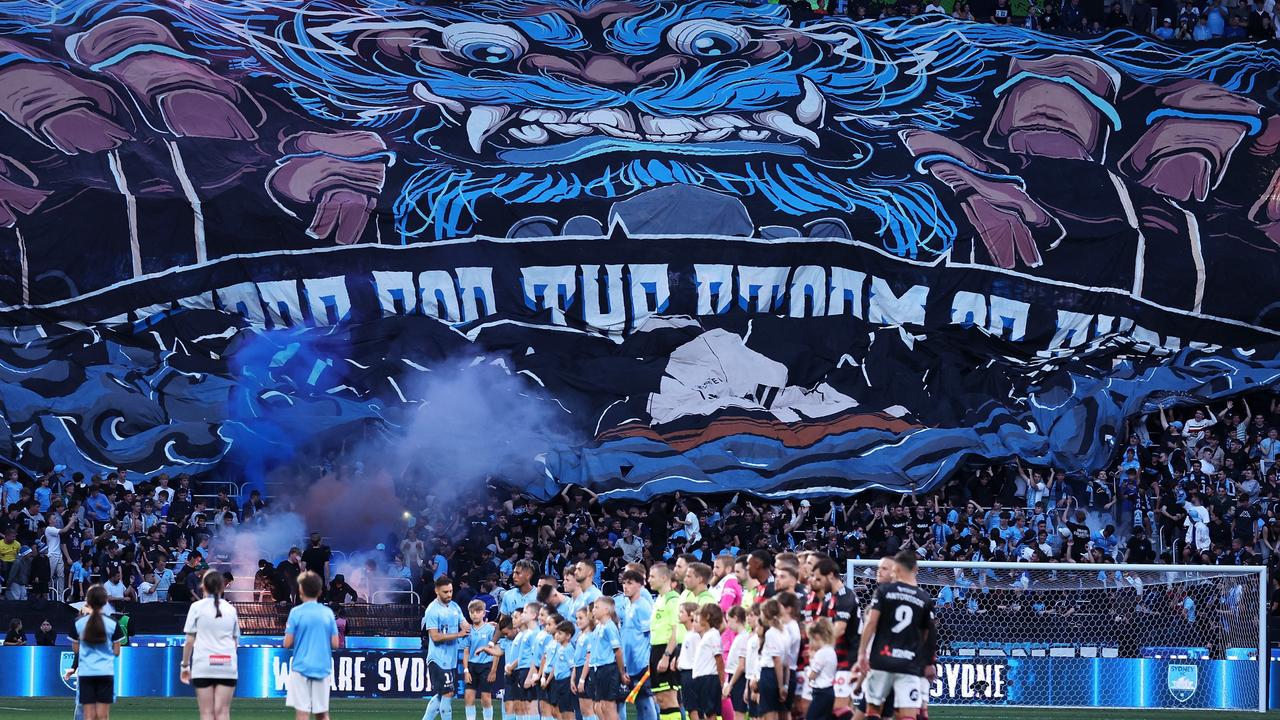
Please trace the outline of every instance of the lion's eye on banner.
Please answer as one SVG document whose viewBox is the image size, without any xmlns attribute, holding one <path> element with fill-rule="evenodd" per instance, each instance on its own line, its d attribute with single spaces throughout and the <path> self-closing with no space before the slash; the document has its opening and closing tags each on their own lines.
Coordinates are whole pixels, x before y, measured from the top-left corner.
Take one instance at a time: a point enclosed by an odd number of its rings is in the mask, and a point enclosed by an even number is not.
<svg viewBox="0 0 1280 720">
<path fill-rule="evenodd" d="M 517 60 L 529 51 L 528 40 L 517 30 L 508 26 L 473 22 L 464 22 L 447 27 L 441 32 L 442 42 L 449 51 L 460 58 L 485 65 L 501 65 Z"/>
<path fill-rule="evenodd" d="M 742 28 L 713 20 L 699 19 L 682 22 L 667 30 L 667 41 L 671 48 L 683 54 L 705 58 L 714 58 L 736 54 L 746 49 L 751 39 L 747 32 Z"/>
</svg>

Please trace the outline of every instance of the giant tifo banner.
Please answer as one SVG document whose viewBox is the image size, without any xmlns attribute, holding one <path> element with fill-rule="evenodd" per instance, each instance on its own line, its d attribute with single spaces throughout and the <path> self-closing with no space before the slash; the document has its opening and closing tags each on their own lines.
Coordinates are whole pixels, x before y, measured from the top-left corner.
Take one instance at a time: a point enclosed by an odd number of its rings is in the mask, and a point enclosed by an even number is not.
<svg viewBox="0 0 1280 720">
<path fill-rule="evenodd" d="M 1280 119 L 1276 118 L 1280 55 L 1273 44 L 1170 46 L 1123 31 L 1085 40 L 931 16 L 859 24 L 837 19 L 794 21 L 780 5 L 644 0 L 567 0 L 440 3 L 273 0 L 156 2 L 0 0 L 0 452 L 38 467 L 61 461 L 78 470 L 196 471 L 212 467 L 265 426 L 284 437 L 368 422 L 395 425 L 416 378 L 455 358 L 499 364 L 521 383 L 509 404 L 551 407 L 574 440 L 549 444 L 514 482 L 540 496 L 573 482 L 614 498 L 734 489 L 772 496 L 931 485 L 967 459 L 1019 456 L 1073 470 L 1099 468 L 1115 451 L 1125 416 L 1169 403 L 1205 402 L 1280 378 Z"/>
<path fill-rule="evenodd" d="M 1258 709 L 1258 661 L 1089 658 L 940 658 L 937 678 L 929 689 L 932 704 L 954 705 L 1070 707 Z M 343 650 L 335 653 L 329 687 L 337 698 L 423 698 L 426 692 L 426 658 L 421 652 Z M 53 697 L 74 695 L 78 679 L 62 677 L 74 658 L 69 649 L 53 647 L 0 648 L 0 657 L 12 671 L 0 675 L 0 697 Z M 193 690 L 178 679 L 182 648 L 124 647 L 115 674 L 116 693 L 123 697 L 155 697 L 192 696 Z M 240 648 L 238 656 L 239 677 L 235 692 L 238 697 L 284 698 L 291 653 L 280 648 Z M 1273 676 L 1272 693 L 1280 684 Z"/>
</svg>

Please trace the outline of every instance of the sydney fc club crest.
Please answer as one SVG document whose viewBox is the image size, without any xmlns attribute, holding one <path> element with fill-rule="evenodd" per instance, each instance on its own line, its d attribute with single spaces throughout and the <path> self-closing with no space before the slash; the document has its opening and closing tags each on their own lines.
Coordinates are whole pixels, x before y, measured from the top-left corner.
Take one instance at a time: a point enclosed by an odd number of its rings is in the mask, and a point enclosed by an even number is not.
<svg viewBox="0 0 1280 720">
<path fill-rule="evenodd" d="M 1198 686 L 1198 665 L 1189 665 L 1176 664 L 1168 666 L 1167 677 L 1167 687 L 1172 696 L 1179 702 L 1186 702 L 1196 693 Z"/>
<path fill-rule="evenodd" d="M 65 685 L 74 693 L 78 693 L 78 676 L 73 674 L 68 677 L 68 671 L 73 667 L 75 660 L 75 653 L 71 652 L 63 652 L 60 654 L 59 667 L 59 675 L 62 679 Z"/>
</svg>

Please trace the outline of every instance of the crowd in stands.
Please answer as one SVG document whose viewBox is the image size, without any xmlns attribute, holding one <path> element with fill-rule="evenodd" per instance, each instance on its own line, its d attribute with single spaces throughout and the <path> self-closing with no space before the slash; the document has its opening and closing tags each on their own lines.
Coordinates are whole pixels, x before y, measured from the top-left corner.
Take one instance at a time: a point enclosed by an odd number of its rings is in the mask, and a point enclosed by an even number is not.
<svg viewBox="0 0 1280 720">
<path fill-rule="evenodd" d="M 571 487 L 550 503 L 510 495 L 491 487 L 480 496 L 447 503 L 412 488 L 400 488 L 408 519 L 375 547 L 342 549 L 363 552 L 357 578 L 335 577 L 331 553 L 318 532 L 283 557 L 261 558 L 253 585 L 258 600 L 295 601 L 297 575 L 309 568 L 336 582 L 330 596 L 341 601 L 404 601 L 410 584 L 421 598 L 429 596 L 432 579 L 447 573 L 458 582 L 460 597 L 493 592 L 521 559 L 532 561 L 543 575 L 556 579 L 565 565 L 582 559 L 599 567 L 598 577 L 616 577 L 629 561 L 648 565 L 685 553 L 704 561 L 759 549 L 775 552 L 818 550 L 836 560 L 873 559 L 907 549 L 928 560 L 1109 562 L 1244 565 L 1280 562 L 1279 508 L 1280 397 L 1260 393 L 1211 406 L 1169 408 L 1135 420 L 1112 466 L 1088 478 L 1014 460 L 964 469 L 930 492 L 889 495 L 870 492 L 828 499 L 765 501 L 751 497 L 675 496 L 644 504 L 601 504 L 585 489 Z M 0 585 L 5 599 L 37 597 L 76 600 L 91 582 L 102 582 L 112 602 L 189 601 L 198 595 L 201 572 L 233 561 L 224 529 L 255 523 L 288 498 L 264 499 L 258 490 L 238 498 L 189 476 L 141 478 L 126 470 L 88 477 L 57 467 L 33 479 L 11 469 L 0 487 Z M 331 455 L 311 472 L 353 483 L 355 459 Z M 374 592 L 387 577 L 404 579 L 405 594 Z"/>
<path fill-rule="evenodd" d="M 1124 28 L 1168 40 L 1203 42 L 1215 40 L 1267 40 L 1276 38 L 1277 21 L 1274 0 L 1080 0 L 905 0 L 882 2 L 871 0 L 791 0 L 791 4 L 801 16 L 816 15 L 849 16 L 859 20 L 917 16 L 928 13 L 939 13 L 965 20 L 1019 26 L 1047 32 L 1098 34 Z"/>
</svg>

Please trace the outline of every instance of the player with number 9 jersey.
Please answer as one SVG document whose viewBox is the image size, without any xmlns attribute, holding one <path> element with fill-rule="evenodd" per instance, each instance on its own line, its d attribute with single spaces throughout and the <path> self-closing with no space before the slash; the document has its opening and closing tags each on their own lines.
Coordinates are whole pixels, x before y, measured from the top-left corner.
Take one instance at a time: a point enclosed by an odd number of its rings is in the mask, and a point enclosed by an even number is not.
<svg viewBox="0 0 1280 720">
<path fill-rule="evenodd" d="M 919 708 L 922 702 L 923 683 L 919 679 L 924 675 L 925 667 L 932 662 L 932 654 L 929 650 L 933 643 L 934 623 L 934 601 L 928 592 L 915 585 L 902 582 L 889 582 L 878 586 L 868 606 L 868 612 L 879 611 L 868 658 L 870 669 L 863 688 L 869 706 L 880 706 L 892 691 L 898 709 Z"/>
</svg>

